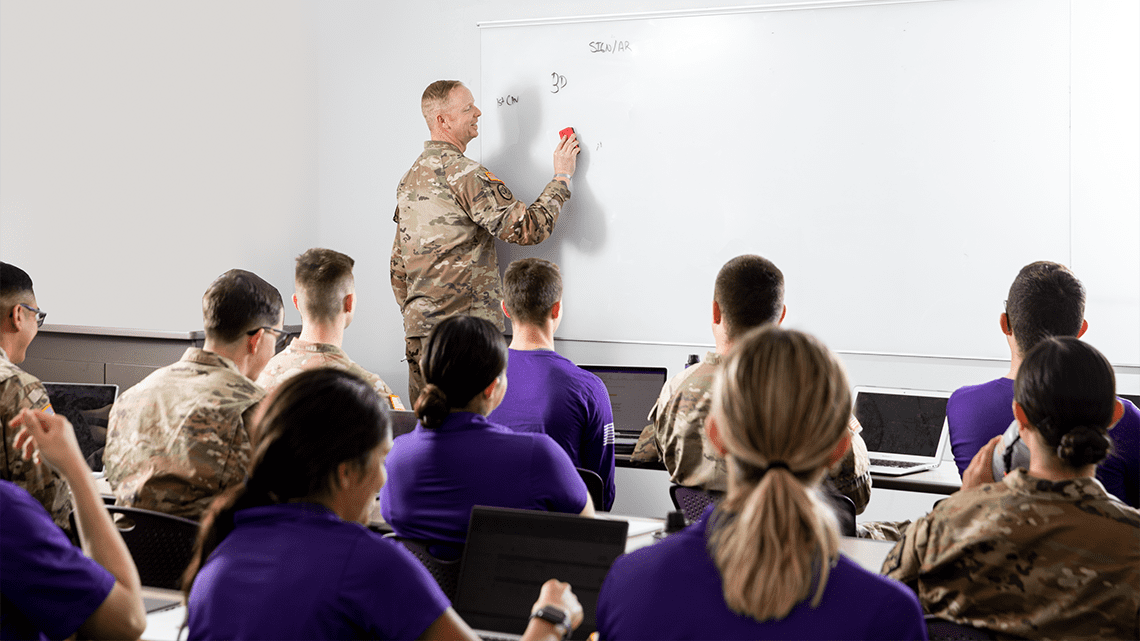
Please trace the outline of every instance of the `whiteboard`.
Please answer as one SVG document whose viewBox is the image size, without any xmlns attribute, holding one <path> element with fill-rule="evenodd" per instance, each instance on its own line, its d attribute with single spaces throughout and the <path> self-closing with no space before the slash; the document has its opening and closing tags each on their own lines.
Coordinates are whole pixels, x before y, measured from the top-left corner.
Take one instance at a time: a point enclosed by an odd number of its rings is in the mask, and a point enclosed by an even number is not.
<svg viewBox="0 0 1140 641">
<path fill-rule="evenodd" d="M 560 128 L 574 125 L 583 147 L 569 200 L 550 239 L 535 248 L 500 245 L 500 266 L 522 256 L 543 256 L 562 266 L 566 315 L 558 333 L 562 339 L 708 344 L 714 276 L 726 259 L 752 252 L 772 259 L 786 275 L 788 324 L 814 333 L 836 350 L 892 354 L 1007 358 L 1007 347 L 994 327 L 1009 285 L 1022 265 L 1040 259 L 1070 264 L 1069 9 L 1063 0 L 957 0 L 927 2 L 819 2 L 714 11 L 481 24 L 481 159 L 523 199 L 536 196 L 551 176 L 551 156 Z"/>
</svg>

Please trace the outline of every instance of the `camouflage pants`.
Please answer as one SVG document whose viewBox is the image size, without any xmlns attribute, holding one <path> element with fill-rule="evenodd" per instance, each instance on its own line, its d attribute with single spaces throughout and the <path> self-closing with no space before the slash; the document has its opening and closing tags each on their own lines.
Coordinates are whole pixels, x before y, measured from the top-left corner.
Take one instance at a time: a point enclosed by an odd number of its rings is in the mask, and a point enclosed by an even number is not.
<svg viewBox="0 0 1140 641">
<path fill-rule="evenodd" d="M 406 350 L 405 352 L 409 371 L 408 390 L 409 408 L 414 410 L 420 393 L 425 385 L 424 378 L 420 366 L 420 360 L 422 352 L 422 343 L 423 337 L 406 337 Z"/>
</svg>

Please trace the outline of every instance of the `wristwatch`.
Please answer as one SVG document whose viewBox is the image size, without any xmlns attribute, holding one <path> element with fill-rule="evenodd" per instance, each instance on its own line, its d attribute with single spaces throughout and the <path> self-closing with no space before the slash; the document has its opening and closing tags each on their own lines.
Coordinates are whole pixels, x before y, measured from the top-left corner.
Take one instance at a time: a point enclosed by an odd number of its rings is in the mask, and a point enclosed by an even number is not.
<svg viewBox="0 0 1140 641">
<path fill-rule="evenodd" d="M 564 610 L 555 606 L 550 605 L 546 605 L 531 614 L 531 619 L 538 618 L 554 625 L 555 631 L 560 633 L 563 639 L 568 639 L 572 631 L 571 618 L 570 614 Z"/>
</svg>

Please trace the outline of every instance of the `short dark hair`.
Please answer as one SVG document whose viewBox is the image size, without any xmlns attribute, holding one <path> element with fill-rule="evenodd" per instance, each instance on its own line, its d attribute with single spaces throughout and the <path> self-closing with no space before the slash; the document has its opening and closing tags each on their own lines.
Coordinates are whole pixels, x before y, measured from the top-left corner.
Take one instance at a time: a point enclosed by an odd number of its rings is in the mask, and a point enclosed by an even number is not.
<svg viewBox="0 0 1140 641">
<path fill-rule="evenodd" d="M 437 324 L 425 342 L 421 363 L 425 385 L 414 405 L 417 415 L 425 429 L 438 427 L 451 410 L 464 407 L 506 370 L 508 358 L 507 344 L 500 330 L 487 320 L 470 316 L 453 316 Z"/>
<path fill-rule="evenodd" d="M 1010 329 L 1015 337 L 1021 353 L 1025 354 L 1047 336 L 1077 336 L 1082 326 L 1086 294 L 1084 286 L 1068 268 L 1061 264 L 1040 260 L 1023 267 L 1010 287 L 1006 303 L 1006 312 Z"/>
<path fill-rule="evenodd" d="M 34 295 L 33 284 L 31 278 L 24 270 L 5 262 L 0 262 L 0 304 L 3 308 L 1 311 L 5 314 L 9 312 L 13 306 L 23 301 L 17 300 L 27 294 Z"/>
<path fill-rule="evenodd" d="M 783 310 L 784 282 L 782 272 L 770 261 L 758 255 L 743 255 L 732 259 L 723 266 L 717 276 L 714 291 L 714 301 L 718 303 L 728 337 L 732 339 L 755 327 L 778 321 Z"/>
<path fill-rule="evenodd" d="M 531 324 L 541 324 L 546 320 L 554 304 L 562 299 L 562 282 L 558 266 L 550 261 L 538 258 L 524 258 L 512 262 L 507 268 L 504 275 L 505 306 L 513 321 Z"/>
<path fill-rule="evenodd" d="M 344 297 L 349 293 L 354 281 L 353 275 L 354 259 L 344 254 L 330 249 L 320 248 L 311 248 L 296 258 L 295 280 L 296 287 L 303 293 L 303 311 L 310 317 L 316 320 L 329 320 L 336 317 L 343 308 Z"/>
<path fill-rule="evenodd" d="M 1026 354 L 1015 379 L 1015 399 L 1024 411 L 1029 422 L 1041 435 L 1046 444 L 1054 448 L 1058 457 L 1069 466 L 1076 468 L 1101 462 L 1111 450 L 1112 442 L 1107 433 L 1115 411 L 1115 374 L 1105 355 L 1075 337 L 1045 337 Z"/>
<path fill-rule="evenodd" d="M 207 338 L 225 343 L 232 343 L 240 338 L 248 330 L 277 323 L 282 317 L 283 303 L 279 290 L 252 272 L 239 269 L 233 269 L 226 272 L 213 281 L 203 296 L 203 321 Z"/>
</svg>

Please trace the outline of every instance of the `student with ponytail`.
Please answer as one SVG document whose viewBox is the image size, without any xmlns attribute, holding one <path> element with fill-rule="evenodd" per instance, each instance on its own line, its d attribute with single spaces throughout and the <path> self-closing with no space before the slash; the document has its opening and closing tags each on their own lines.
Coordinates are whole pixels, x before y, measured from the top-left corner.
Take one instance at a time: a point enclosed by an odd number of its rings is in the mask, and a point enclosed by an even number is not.
<svg viewBox="0 0 1140 641">
<path fill-rule="evenodd" d="M 728 489 L 725 499 L 690 526 L 657 544 L 617 559 L 598 598 L 598 631 L 602 639 L 925 639 L 922 612 L 913 594 L 897 582 L 867 572 L 838 552 L 838 534 L 834 514 L 821 497 L 820 484 L 830 467 L 844 455 L 851 441 L 847 426 L 852 402 L 846 377 L 836 357 L 814 338 L 799 332 L 769 325 L 748 332 L 734 347 L 713 385 L 712 411 L 707 427 L 712 445 L 725 454 L 728 465 Z"/>
<path fill-rule="evenodd" d="M 1044 338 L 1024 356 L 1014 382 L 1013 413 L 1019 425 L 1019 437 L 1030 450 L 1030 467 L 1017 469 L 993 484 L 991 462 L 1000 434 L 977 452 L 963 476 L 962 490 L 937 504 L 931 513 L 911 525 L 884 563 L 883 571 L 913 587 L 928 612 L 940 618 L 1021 638 L 1140 638 L 1140 513 L 1110 494 L 1095 477 L 1097 464 L 1110 453 L 1112 444 L 1108 431 L 1121 417 L 1124 408 L 1115 395 L 1115 377 L 1111 365 L 1098 350 L 1074 337 Z"/>
<path fill-rule="evenodd" d="M 569 457 L 555 441 L 543 433 L 519 433 L 487 421 L 486 416 L 499 405 L 506 390 L 507 345 L 500 331 L 488 321 L 469 316 L 455 316 L 438 323 L 425 343 L 421 367 L 426 384 L 414 406 L 420 422 L 414 431 L 397 439 L 387 463 L 390 479 L 381 496 L 382 514 L 398 535 L 415 539 L 460 543 L 464 542 L 473 505 L 554 511 L 592 516 L 595 510 L 584 484 Z"/>
<path fill-rule="evenodd" d="M 259 425 L 259 434 L 248 479 L 217 499 L 203 518 L 194 556 L 184 578 L 191 639 L 321 639 L 376 638 L 391 639 L 478 638 L 454 610 L 427 570 L 398 543 L 384 539 L 364 527 L 370 508 L 385 479 L 384 460 L 391 446 L 390 423 L 381 398 L 369 384 L 347 372 L 330 368 L 304 371 L 282 384 L 270 399 Z M 555 606 L 569 613 L 575 625 L 581 621 L 581 607 L 567 584 L 551 580 L 545 584 L 534 607 Z M 524 639 L 560 639 L 553 624 L 533 618 Z"/>
</svg>

